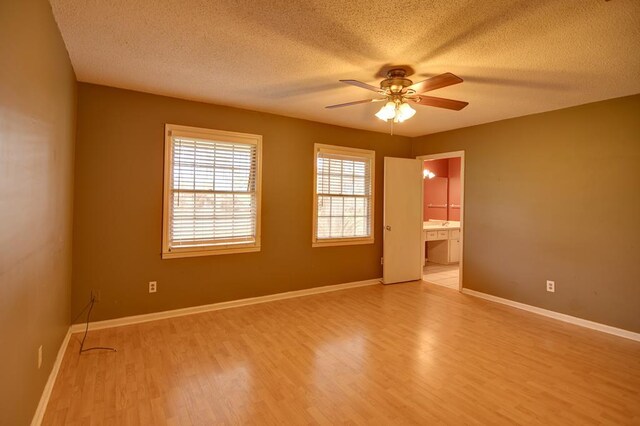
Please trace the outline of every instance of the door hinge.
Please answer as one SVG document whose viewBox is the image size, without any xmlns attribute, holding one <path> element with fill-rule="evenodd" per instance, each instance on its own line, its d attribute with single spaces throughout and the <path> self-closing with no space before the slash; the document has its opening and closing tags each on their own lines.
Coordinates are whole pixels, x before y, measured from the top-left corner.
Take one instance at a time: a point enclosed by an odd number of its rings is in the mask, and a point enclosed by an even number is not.
<svg viewBox="0 0 640 426">
<path fill-rule="evenodd" d="M 381 257 L 380 262 L 381 265 L 385 264 L 384 263 L 384 259 L 385 258 Z"/>
</svg>

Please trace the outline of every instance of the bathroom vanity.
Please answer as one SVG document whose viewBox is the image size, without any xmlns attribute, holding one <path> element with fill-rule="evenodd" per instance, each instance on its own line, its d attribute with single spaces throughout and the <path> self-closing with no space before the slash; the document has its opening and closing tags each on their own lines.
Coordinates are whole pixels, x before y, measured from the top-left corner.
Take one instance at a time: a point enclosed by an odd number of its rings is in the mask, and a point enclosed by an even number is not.
<svg viewBox="0 0 640 426">
<path fill-rule="evenodd" d="M 441 264 L 450 264 L 459 262 L 460 254 L 460 222 L 454 221 L 448 221 L 430 220 L 423 223 L 423 256 L 424 262 L 426 265 L 425 252 L 425 243 L 426 245 L 426 253 L 430 262 Z"/>
</svg>

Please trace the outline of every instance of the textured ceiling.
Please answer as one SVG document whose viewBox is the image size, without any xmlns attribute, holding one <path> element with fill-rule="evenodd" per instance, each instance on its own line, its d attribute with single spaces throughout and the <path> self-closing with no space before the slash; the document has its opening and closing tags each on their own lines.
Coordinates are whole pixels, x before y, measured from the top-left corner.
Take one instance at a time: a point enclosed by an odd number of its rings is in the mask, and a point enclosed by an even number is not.
<svg viewBox="0 0 640 426">
<path fill-rule="evenodd" d="M 368 98 L 375 93 L 337 82 L 341 79 L 357 79 L 378 86 L 380 69 L 386 64 L 407 64 L 414 68 L 413 82 L 447 71 L 463 77 L 464 83 L 435 91 L 428 94 L 467 101 L 471 104 L 460 112 L 417 106 L 414 118 L 395 127 L 395 133 L 414 136 L 541 112 L 640 92 L 640 0 L 483 0 L 471 1 L 437 0 L 388 1 L 376 0 L 317 0 L 301 1 L 279 0 L 50 0 L 79 81 L 82 81 L 263 111 L 356 128 L 387 132 L 390 126 L 373 116 L 380 104 L 364 104 L 328 111 L 323 106 Z"/>
</svg>

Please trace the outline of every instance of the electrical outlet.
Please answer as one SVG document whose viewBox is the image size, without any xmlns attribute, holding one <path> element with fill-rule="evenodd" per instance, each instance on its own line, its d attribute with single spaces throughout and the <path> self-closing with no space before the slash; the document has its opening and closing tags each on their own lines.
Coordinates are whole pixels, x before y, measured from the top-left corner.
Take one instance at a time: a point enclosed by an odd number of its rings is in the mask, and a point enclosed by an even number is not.
<svg viewBox="0 0 640 426">
<path fill-rule="evenodd" d="M 100 301 L 101 295 L 101 291 L 96 289 L 92 289 L 91 292 L 91 299 L 95 301 L 95 303 L 101 302 Z"/>
<path fill-rule="evenodd" d="M 157 283 L 156 281 L 152 281 L 150 282 L 149 283 L 149 293 L 155 293 L 157 290 Z"/>
<path fill-rule="evenodd" d="M 38 349 L 38 369 L 42 368 L 41 367 L 43 358 L 42 355 L 43 348 L 41 344 Z"/>
<path fill-rule="evenodd" d="M 546 283 L 546 288 L 547 292 L 555 292 L 555 282 L 550 280 L 547 280 Z"/>
</svg>

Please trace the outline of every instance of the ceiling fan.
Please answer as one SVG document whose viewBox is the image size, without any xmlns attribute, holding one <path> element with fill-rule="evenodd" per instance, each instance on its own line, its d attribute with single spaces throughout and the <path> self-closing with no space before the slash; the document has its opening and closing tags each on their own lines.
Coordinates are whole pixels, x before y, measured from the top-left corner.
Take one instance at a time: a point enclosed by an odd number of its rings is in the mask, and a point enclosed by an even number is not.
<svg viewBox="0 0 640 426">
<path fill-rule="evenodd" d="M 411 103 L 459 111 L 468 105 L 468 102 L 454 100 L 423 95 L 427 92 L 463 82 L 461 78 L 449 72 L 435 76 L 420 82 L 416 83 L 406 77 L 407 71 L 402 68 L 392 68 L 387 73 L 387 78 L 381 81 L 379 88 L 356 80 L 339 80 L 342 82 L 376 92 L 382 97 L 326 106 L 330 109 L 366 103 L 386 101 L 385 105 L 375 115 L 383 121 L 402 122 L 412 117 L 416 111 L 408 104 Z"/>
</svg>

